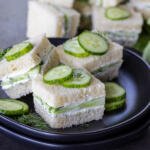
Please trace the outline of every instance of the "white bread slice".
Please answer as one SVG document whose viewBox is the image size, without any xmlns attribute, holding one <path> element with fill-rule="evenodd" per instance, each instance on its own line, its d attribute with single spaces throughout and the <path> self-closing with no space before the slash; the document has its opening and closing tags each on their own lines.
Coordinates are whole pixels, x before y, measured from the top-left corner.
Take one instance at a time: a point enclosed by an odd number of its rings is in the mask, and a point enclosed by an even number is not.
<svg viewBox="0 0 150 150">
<path fill-rule="evenodd" d="M 105 17 L 105 11 L 106 9 L 99 7 L 94 7 L 93 10 L 92 16 L 93 16 L 92 20 L 93 24 L 93 30 L 96 30 L 102 32 L 107 32 L 111 31 L 115 32 L 120 31 L 129 32 L 133 32 L 140 33 L 142 29 L 143 21 L 142 15 L 138 12 L 135 11 L 131 6 L 127 5 L 121 5 L 120 7 L 127 9 L 129 12 L 130 10 L 131 16 L 127 19 L 123 20 L 119 20 L 115 21 L 109 19 Z"/>
<path fill-rule="evenodd" d="M 54 5 L 61 6 L 69 8 L 72 8 L 74 3 L 74 0 L 39 0 L 37 1 L 46 2 Z"/>
<path fill-rule="evenodd" d="M 72 9 L 66 8 L 62 8 L 57 6 L 51 5 L 47 3 L 41 3 L 37 1 L 30 0 L 28 3 L 28 10 L 27 29 L 27 37 L 30 37 L 37 36 L 37 35 L 45 33 L 47 37 L 71 37 L 75 35 L 79 24 L 80 14 L 76 11 Z M 69 29 L 67 30 L 69 33 L 68 32 L 66 36 L 66 27 L 67 25 Z M 66 16 L 68 21 L 69 19 L 69 26 L 66 22 Z"/>
<path fill-rule="evenodd" d="M 8 89 L 6 89 L 4 90 L 7 95 L 11 98 L 14 99 L 19 98 L 23 96 L 25 96 L 30 93 L 32 92 L 31 86 L 32 82 L 31 80 L 30 80 L 26 82 L 22 84 L 23 83 L 17 84 L 17 85 L 12 87 Z"/>
<path fill-rule="evenodd" d="M 144 18 L 145 19 L 146 19 L 150 18 L 150 0 L 131 0 L 131 4 L 139 11 L 143 14 Z"/>
<path fill-rule="evenodd" d="M 78 111 L 71 113 L 64 114 L 60 115 L 54 115 L 50 114 L 47 110 L 44 109 L 43 105 L 41 105 L 38 101 L 34 99 L 34 104 L 35 110 L 46 122 L 51 128 L 62 128 L 71 127 L 73 125 L 77 125 L 81 124 L 95 120 L 97 120 L 102 119 L 104 112 L 104 105 L 95 107 L 93 107 L 86 109 Z"/>
<path fill-rule="evenodd" d="M 0 62 L 0 79 L 4 78 L 6 76 L 15 76 L 21 74 L 23 74 L 30 70 L 32 68 L 41 63 L 42 61 L 45 62 L 46 57 L 49 52 L 52 48 L 53 47 L 52 45 L 47 38 L 43 35 L 37 37 L 30 39 L 29 38 L 29 42 L 31 42 L 34 46 L 34 47 L 31 51 L 15 60 L 11 61 L 8 62 L 6 59 L 4 59 L 1 61 Z"/>
<path fill-rule="evenodd" d="M 72 104 L 84 101 L 89 100 L 100 97 L 105 97 L 105 87 L 103 83 L 99 80 L 94 77 L 92 77 L 92 80 L 90 85 L 84 88 L 66 88 L 61 85 L 49 85 L 43 82 L 43 79 L 41 75 L 39 75 L 32 83 L 32 89 L 33 93 L 39 97 L 46 103 L 50 106 L 56 108 Z"/>
<path fill-rule="evenodd" d="M 103 55 L 99 56 L 93 55 L 88 56 L 90 57 L 81 58 L 75 57 L 64 52 L 63 45 L 56 47 L 57 52 L 59 56 L 60 62 L 70 66 L 79 68 L 81 67 L 86 69 L 90 72 L 92 72 L 106 65 L 114 63 L 122 60 L 123 54 L 123 47 L 121 45 L 114 43 L 110 41 L 109 42 L 109 49 L 107 53 Z"/>
</svg>

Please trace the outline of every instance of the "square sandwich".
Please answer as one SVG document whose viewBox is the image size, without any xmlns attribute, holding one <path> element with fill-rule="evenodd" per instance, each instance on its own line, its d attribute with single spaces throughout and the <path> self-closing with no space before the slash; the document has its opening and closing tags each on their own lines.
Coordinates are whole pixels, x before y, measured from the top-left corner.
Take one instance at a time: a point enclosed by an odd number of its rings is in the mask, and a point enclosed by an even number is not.
<svg viewBox="0 0 150 150">
<path fill-rule="evenodd" d="M 70 127 L 74 125 L 77 125 L 96 120 L 102 119 L 104 113 L 105 105 L 105 87 L 102 82 L 91 75 L 85 70 L 81 69 L 72 69 L 71 67 L 64 65 L 60 65 L 50 69 L 44 76 L 39 75 L 34 81 L 33 79 L 32 88 L 34 100 L 34 106 L 37 113 L 49 124 L 51 128 L 63 128 Z"/>
<path fill-rule="evenodd" d="M 79 36 L 74 38 L 55 48 L 54 50 L 56 50 L 59 56 L 60 62 L 63 64 L 67 64 L 72 66 L 73 67 L 81 67 L 86 69 L 97 77 L 103 81 L 110 80 L 118 76 L 118 72 L 121 65 L 123 61 L 123 47 L 120 45 L 116 43 L 110 41 L 100 35 L 87 31 L 82 32 Z M 107 47 L 107 51 L 100 54 L 92 53 L 88 53 L 93 50 L 91 49 L 97 47 L 100 51 L 105 47 Z M 84 45 L 85 43 L 86 49 L 85 47 L 83 48 L 82 42 Z M 86 51 L 89 46 L 89 50 L 88 52 Z M 97 39 L 100 37 L 101 41 Z M 94 39 L 95 35 L 96 37 L 95 41 Z M 83 42 L 82 40 L 83 37 Z"/>
<path fill-rule="evenodd" d="M 45 62 L 47 58 L 47 56 L 50 52 L 53 47 L 45 36 L 42 35 L 35 38 L 30 39 L 19 44 L 15 45 L 7 51 L 3 58 L 0 62 L 0 74 L 1 84 L 2 88 L 10 98 L 19 98 L 28 94 L 32 92 L 31 89 L 31 85 L 32 79 L 34 79 L 40 72 L 40 64 Z"/>
<path fill-rule="evenodd" d="M 120 5 L 122 6 L 106 8 L 96 7 L 93 10 L 93 30 L 106 33 L 108 37 L 114 41 L 124 45 L 127 46 L 132 46 L 137 42 L 139 35 L 141 32 L 142 31 L 143 19 L 140 13 L 135 11 L 133 8 L 128 5 Z"/>
<path fill-rule="evenodd" d="M 76 11 L 72 9 L 66 8 L 48 4 L 49 3 L 42 3 L 34 0 L 30 0 L 28 3 L 28 10 L 27 29 L 27 37 L 33 37 L 43 33 L 46 34 L 47 37 L 71 37 L 75 35 L 77 31 L 78 25 L 79 27 L 80 18 L 80 14 Z"/>
</svg>

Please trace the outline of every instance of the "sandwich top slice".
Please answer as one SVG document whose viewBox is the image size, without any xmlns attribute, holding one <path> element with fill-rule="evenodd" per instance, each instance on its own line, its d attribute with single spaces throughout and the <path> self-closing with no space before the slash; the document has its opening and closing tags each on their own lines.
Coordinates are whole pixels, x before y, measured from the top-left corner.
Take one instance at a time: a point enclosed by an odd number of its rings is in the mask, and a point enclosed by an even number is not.
<svg viewBox="0 0 150 150">
<path fill-rule="evenodd" d="M 44 75 L 44 77 L 40 76 L 38 76 L 34 81 L 33 79 L 32 89 L 34 97 L 34 103 L 36 112 L 53 128 L 60 128 L 71 127 L 72 125 L 76 125 L 80 124 L 94 120 L 98 120 L 102 118 L 103 117 L 105 101 L 105 87 L 103 83 L 89 74 L 86 70 L 80 69 L 73 69 L 72 74 L 69 78 L 63 78 L 63 81 L 61 77 L 68 73 L 66 72 L 71 69 L 70 67 L 65 65 L 62 65 L 57 67 L 53 68 Z M 64 71 L 64 67 L 65 68 L 69 69 Z M 54 80 L 55 77 L 55 82 Z M 57 82 L 56 80 L 57 77 Z M 59 83 L 58 81 L 59 78 Z"/>
<path fill-rule="evenodd" d="M 81 67 L 86 69 L 90 72 L 94 74 L 94 75 L 99 74 L 99 77 L 102 81 L 103 79 L 105 80 L 112 79 L 118 75 L 118 70 L 120 67 L 122 63 L 123 55 L 123 47 L 120 45 L 116 43 L 110 41 L 105 38 L 101 38 L 105 40 L 100 43 L 97 38 L 94 43 L 94 39 L 93 35 L 91 38 L 89 34 L 84 34 L 86 35 L 83 39 L 82 43 L 85 41 L 86 48 L 89 47 L 89 51 L 87 51 L 86 51 L 84 46 L 83 48 L 80 42 L 78 42 L 80 35 L 76 38 L 74 38 L 59 46 L 55 48 L 59 56 L 60 60 L 61 63 L 70 65 L 74 67 Z M 99 54 L 95 53 L 94 51 L 93 55 L 90 51 L 94 47 L 94 48 L 98 46 L 101 51 L 104 47 L 108 50 Z M 93 34 L 98 38 L 102 36 L 96 33 L 92 33 Z M 89 37 L 89 40 L 86 40 L 87 37 Z M 101 45 L 98 45 L 98 41 L 99 43 Z M 106 40 L 106 44 L 105 42 Z M 91 45 L 92 42 L 92 46 Z"/>
<path fill-rule="evenodd" d="M 37 1 L 45 2 L 49 3 L 53 5 L 65 7 L 70 8 L 72 8 L 74 3 L 74 0 L 39 0 Z"/>
<path fill-rule="evenodd" d="M 12 98 L 18 98 L 31 92 L 31 80 L 35 78 L 40 72 L 40 67 L 41 63 L 45 63 L 46 59 L 47 61 L 47 56 L 50 52 L 53 47 L 53 46 L 44 35 L 42 35 L 35 38 L 31 39 L 30 39 L 19 44 L 15 45 L 11 48 L 8 51 L 0 62 L 0 76 L 2 89 L 4 89 L 7 95 Z"/>
<path fill-rule="evenodd" d="M 132 5 L 139 11 L 143 14 L 144 18 L 146 19 L 150 18 L 150 1 L 148 0 L 131 0 Z"/>
<path fill-rule="evenodd" d="M 75 35 L 77 31 L 77 29 L 79 25 L 80 18 L 80 14 L 76 11 L 73 9 L 66 8 L 48 4 L 49 3 L 42 3 L 37 1 L 31 0 L 28 3 L 28 12 L 27 31 L 27 37 L 31 37 L 36 36 L 39 34 L 45 33 L 47 37 L 71 37 Z"/>
</svg>

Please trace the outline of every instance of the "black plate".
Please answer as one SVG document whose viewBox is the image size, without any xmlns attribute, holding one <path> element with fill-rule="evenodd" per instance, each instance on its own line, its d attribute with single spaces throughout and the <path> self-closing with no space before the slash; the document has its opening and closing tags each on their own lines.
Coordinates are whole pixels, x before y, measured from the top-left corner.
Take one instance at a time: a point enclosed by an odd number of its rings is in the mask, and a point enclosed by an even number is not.
<svg viewBox="0 0 150 150">
<path fill-rule="evenodd" d="M 144 135 L 147 132 L 149 124 L 150 124 L 150 120 L 147 119 L 149 118 L 145 118 L 141 120 L 141 124 L 140 122 L 137 127 L 133 129 L 130 129 L 129 131 L 119 135 L 117 136 L 107 138 L 109 139 L 97 141 L 92 142 L 90 141 L 86 143 L 74 144 L 75 143 L 71 144 L 51 143 L 50 142 L 42 141 L 23 135 L 17 133 L 2 126 L 0 126 L 0 132 L 4 134 L 5 136 L 9 136 L 9 138 L 13 138 L 15 141 L 16 143 L 16 140 L 20 142 L 20 146 L 22 143 L 28 150 L 28 147 L 32 147 L 32 149 L 41 150 L 41 149 L 48 150 L 74 150 L 78 149 L 87 150 L 97 150 L 102 149 L 100 150 L 113 149 L 119 149 L 119 147 L 123 147 L 124 145 L 128 144 L 134 140 L 135 140 L 140 137 L 141 139 L 143 134 Z"/>
<path fill-rule="evenodd" d="M 150 93 L 149 91 L 150 87 L 150 71 L 148 65 L 138 55 L 126 48 L 124 50 L 124 62 L 122 67 L 120 70 L 119 78 L 115 80 L 125 88 L 127 93 L 127 97 L 126 106 L 121 110 L 114 113 L 105 114 L 103 120 L 95 121 L 88 123 L 88 125 L 80 125 L 75 127 L 64 129 L 55 130 L 50 128 L 49 131 L 43 131 L 39 130 L 20 124 L 9 118 L 4 116 L 0 115 L 0 121 L 3 125 L 16 131 L 36 138 L 47 140 L 54 142 L 66 142 L 70 143 L 72 142 L 93 141 L 98 139 L 100 140 L 121 132 L 136 125 L 137 121 L 139 121 L 145 114 L 149 113 L 150 107 L 149 103 Z M 29 104 L 31 109 L 34 111 L 34 108 L 32 102 L 32 96 L 30 95 L 22 98 L 20 98 Z M 52 43 L 56 45 L 61 44 L 66 40 L 64 39 L 50 39 Z M 5 98 L 6 96 L 2 90 L 0 90 L 0 97 Z"/>
</svg>

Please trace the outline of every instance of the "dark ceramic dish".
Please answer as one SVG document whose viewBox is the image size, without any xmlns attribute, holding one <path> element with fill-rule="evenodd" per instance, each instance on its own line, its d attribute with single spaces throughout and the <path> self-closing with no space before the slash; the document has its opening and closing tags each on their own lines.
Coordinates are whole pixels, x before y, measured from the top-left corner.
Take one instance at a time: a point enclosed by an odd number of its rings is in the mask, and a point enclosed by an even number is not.
<svg viewBox="0 0 150 150">
<path fill-rule="evenodd" d="M 133 52 L 126 47 L 124 50 L 124 62 L 120 70 L 119 77 L 115 81 L 122 85 L 126 89 L 127 97 L 126 106 L 122 109 L 118 111 L 113 113 L 105 114 L 103 120 L 95 121 L 89 123 L 84 125 L 75 126 L 71 128 L 55 130 L 50 128 L 49 131 L 44 131 L 40 130 L 18 123 L 11 119 L 0 114 L 0 122 L 3 126 L 21 134 L 40 140 L 46 140 L 50 142 L 61 143 L 74 143 L 94 141 L 99 140 L 106 139 L 115 135 L 118 135 L 132 128 L 135 128 L 140 121 L 146 116 L 150 113 L 150 73 L 149 66 L 143 61 L 139 55 Z M 32 102 L 32 95 L 29 95 L 20 99 L 24 100 L 23 101 L 27 102 L 30 106 L 31 111 L 35 111 Z M 54 45 L 58 45 L 63 43 L 66 39 L 49 39 Z M 5 93 L 0 89 L 0 98 L 6 98 Z"/>
</svg>

